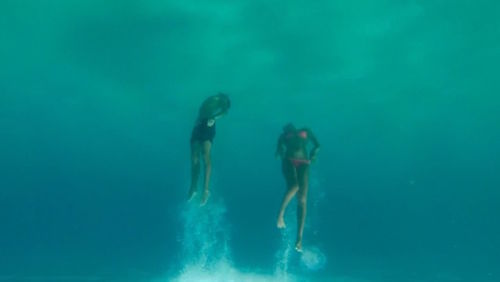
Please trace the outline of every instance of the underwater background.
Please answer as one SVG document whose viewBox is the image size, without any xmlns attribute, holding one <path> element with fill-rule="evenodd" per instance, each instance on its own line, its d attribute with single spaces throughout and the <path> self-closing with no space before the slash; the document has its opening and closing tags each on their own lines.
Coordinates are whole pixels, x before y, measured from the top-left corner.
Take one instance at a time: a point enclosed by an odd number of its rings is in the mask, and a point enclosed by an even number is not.
<svg viewBox="0 0 500 282">
<path fill-rule="evenodd" d="M 500 2 L 483 0 L 273 1 L 188 1 L 4 0 L 0 2 L 0 281 L 475 281 L 500 281 L 500 128 L 499 124 Z M 285 186 L 280 163 L 273 157 L 278 136 L 286 122 L 311 128 L 322 145 L 317 162 L 312 167 L 303 255 L 289 249 L 294 240 L 296 201 L 287 210 L 288 229 L 281 233 L 274 225 Z M 220 92 L 227 93 L 233 103 L 228 115 L 218 121 L 212 156 L 213 172 L 210 203 L 202 208 L 186 202 L 190 178 L 189 138 L 199 106 L 206 97 Z"/>
</svg>

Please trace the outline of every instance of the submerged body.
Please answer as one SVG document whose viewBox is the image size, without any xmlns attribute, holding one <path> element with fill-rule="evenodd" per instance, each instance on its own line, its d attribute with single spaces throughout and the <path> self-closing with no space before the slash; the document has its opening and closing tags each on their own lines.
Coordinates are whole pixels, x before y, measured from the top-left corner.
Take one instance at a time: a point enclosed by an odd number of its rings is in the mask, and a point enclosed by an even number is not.
<svg viewBox="0 0 500 282">
<path fill-rule="evenodd" d="M 280 135 L 276 152 L 276 156 L 281 158 L 282 162 L 282 170 L 287 186 L 287 190 L 283 198 L 278 216 L 277 223 L 277 228 L 285 228 L 284 215 L 286 208 L 293 197 L 298 193 L 297 222 L 298 226 L 297 231 L 297 237 L 295 247 L 296 251 L 302 251 L 302 240 L 306 214 L 307 210 L 307 196 L 309 181 L 309 169 L 311 162 L 315 160 L 320 147 L 319 143 L 311 130 L 305 128 L 297 130 L 291 123 L 284 127 L 284 132 Z M 307 144 L 312 141 L 313 147 L 309 154 L 307 150 Z"/>
<path fill-rule="evenodd" d="M 209 97 L 204 101 L 199 110 L 199 114 L 191 135 L 190 143 L 191 149 L 191 185 L 188 194 L 188 199 L 190 200 L 197 194 L 198 180 L 201 168 L 200 159 L 200 155 L 203 161 L 205 170 L 204 173 L 204 178 L 203 193 L 201 201 L 201 205 L 206 204 L 209 196 L 209 186 L 211 171 L 211 150 L 216 131 L 215 123 L 216 119 L 220 118 L 228 112 L 230 105 L 230 99 L 224 94 L 219 94 L 214 96 Z"/>
</svg>

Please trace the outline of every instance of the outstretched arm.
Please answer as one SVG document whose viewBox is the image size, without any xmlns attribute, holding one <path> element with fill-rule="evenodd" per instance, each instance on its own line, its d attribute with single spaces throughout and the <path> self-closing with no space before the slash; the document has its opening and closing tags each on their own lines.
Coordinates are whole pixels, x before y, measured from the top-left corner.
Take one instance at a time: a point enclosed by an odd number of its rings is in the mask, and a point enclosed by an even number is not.
<svg viewBox="0 0 500 282">
<path fill-rule="evenodd" d="M 306 130 L 308 131 L 309 140 L 313 143 L 313 147 L 310 152 L 310 159 L 311 161 L 315 161 L 317 157 L 317 155 L 320 149 L 320 145 L 317 139 L 310 129 Z"/>
</svg>

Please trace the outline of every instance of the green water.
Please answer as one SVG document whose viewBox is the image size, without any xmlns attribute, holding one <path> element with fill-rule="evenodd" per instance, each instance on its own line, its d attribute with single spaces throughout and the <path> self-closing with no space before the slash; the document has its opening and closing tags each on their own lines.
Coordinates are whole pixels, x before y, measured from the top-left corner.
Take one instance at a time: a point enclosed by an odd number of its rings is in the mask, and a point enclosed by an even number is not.
<svg viewBox="0 0 500 282">
<path fill-rule="evenodd" d="M 499 121 L 500 5 L 498 1 L 449 1 L 443 0 L 381 1 L 60 1 L 3 0 L 0 4 L 0 223 L 0 280 L 103 280 L 161 281 L 203 279 L 203 274 L 188 271 L 195 255 L 185 253 L 187 244 L 207 244 L 207 237 L 188 236 L 193 225 L 210 233 L 210 220 L 216 220 L 227 245 L 224 265 L 209 271 L 214 281 L 285 279 L 275 273 L 287 244 L 275 228 L 275 217 L 285 184 L 273 154 L 282 126 L 289 121 L 312 128 L 323 147 L 313 168 L 304 246 L 319 250 L 327 260 L 318 270 L 305 266 L 297 254 L 286 255 L 288 279 L 332 281 L 498 281 L 500 257 L 499 204 L 500 130 Z M 194 211 L 186 213 L 185 200 L 189 184 L 189 137 L 201 101 L 222 90 L 233 102 L 228 116 L 218 121 L 213 151 L 213 207 L 226 212 L 192 222 L 199 215 Z M 220 256 L 220 249 L 201 253 L 209 257 Z"/>
</svg>

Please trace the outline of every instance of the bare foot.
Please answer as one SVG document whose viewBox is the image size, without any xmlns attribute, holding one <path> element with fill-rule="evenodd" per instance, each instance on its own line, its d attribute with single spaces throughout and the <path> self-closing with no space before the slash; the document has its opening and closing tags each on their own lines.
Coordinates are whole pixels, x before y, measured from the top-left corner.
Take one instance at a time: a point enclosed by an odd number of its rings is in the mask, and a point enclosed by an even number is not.
<svg viewBox="0 0 500 282">
<path fill-rule="evenodd" d="M 300 241 L 298 241 L 295 246 L 295 250 L 298 252 L 302 253 L 303 251 L 302 246 L 302 242 Z"/>
<path fill-rule="evenodd" d="M 191 189 L 188 194 L 188 202 L 189 202 L 195 197 L 197 193 L 195 189 Z"/>
<path fill-rule="evenodd" d="M 204 206 L 207 202 L 208 199 L 210 195 L 210 192 L 208 191 L 204 191 L 200 205 L 200 206 Z"/>
<path fill-rule="evenodd" d="M 277 220 L 277 228 L 282 229 L 286 227 L 284 220 L 285 219 L 281 216 L 279 216 Z"/>
</svg>

